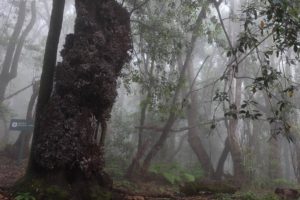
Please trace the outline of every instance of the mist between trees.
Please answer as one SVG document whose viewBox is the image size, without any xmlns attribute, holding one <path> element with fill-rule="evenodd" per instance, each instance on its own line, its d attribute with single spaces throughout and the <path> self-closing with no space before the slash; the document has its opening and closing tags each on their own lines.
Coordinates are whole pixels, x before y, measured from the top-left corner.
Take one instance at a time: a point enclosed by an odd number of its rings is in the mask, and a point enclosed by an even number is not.
<svg viewBox="0 0 300 200">
<path fill-rule="evenodd" d="M 232 1 L 220 0 L 122 0 L 118 1 L 110 0 L 100 1 L 70 0 L 10 1 L 0 1 L 0 112 L 0 159 L 8 163 L 15 172 L 13 176 L 4 176 L 8 169 L 0 170 L 0 186 L 9 187 L 24 174 L 24 180 L 19 184 L 27 186 L 38 179 L 39 187 L 59 186 L 59 190 L 66 191 L 65 199 L 92 199 L 119 198 L 110 193 L 121 185 L 127 187 L 131 184 L 142 185 L 146 182 L 191 188 L 185 184 L 206 181 L 205 185 L 227 182 L 237 187 L 272 189 L 276 187 L 298 187 L 300 179 L 299 92 L 299 51 L 300 3 L 288 0 L 277 1 L 273 0 Z M 10 122 L 15 119 L 22 119 L 29 124 L 34 122 L 34 129 L 11 130 Z M 44 194 L 31 194 L 39 199 L 47 199 Z"/>
</svg>

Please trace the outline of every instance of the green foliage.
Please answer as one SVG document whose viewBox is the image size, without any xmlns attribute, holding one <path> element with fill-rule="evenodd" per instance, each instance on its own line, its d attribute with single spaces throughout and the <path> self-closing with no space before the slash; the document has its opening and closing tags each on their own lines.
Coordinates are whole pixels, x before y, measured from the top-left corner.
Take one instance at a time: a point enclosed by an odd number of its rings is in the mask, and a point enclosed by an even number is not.
<svg viewBox="0 0 300 200">
<path fill-rule="evenodd" d="M 262 199 L 263 200 L 280 200 L 278 196 L 273 193 L 269 193 L 265 195 L 264 195 Z"/>
<path fill-rule="evenodd" d="M 274 179 L 276 180 L 272 180 L 270 183 L 270 186 L 273 187 L 280 187 L 293 188 L 297 187 L 297 183 L 284 179 Z"/>
<path fill-rule="evenodd" d="M 93 186 L 92 186 L 90 190 L 90 199 L 95 200 L 111 200 L 112 196 L 111 192 L 110 192 L 107 190 L 97 185 Z"/>
<path fill-rule="evenodd" d="M 37 199 L 28 192 L 23 192 L 25 193 L 18 193 L 18 195 L 13 199 L 16 200 L 35 200 Z"/>
<path fill-rule="evenodd" d="M 251 192 L 247 192 L 245 193 L 241 193 L 239 197 L 241 200 L 257 200 L 258 198 L 258 197 L 255 193 Z"/>
<path fill-rule="evenodd" d="M 15 189 L 20 193 L 17 193 L 16 197 L 20 198 L 16 200 L 25 200 L 25 196 L 29 200 L 41 199 L 52 200 L 62 200 L 69 199 L 70 196 L 69 191 L 70 188 L 64 188 L 58 185 L 53 185 L 42 179 L 31 179 L 33 180 L 28 179 L 28 181 L 20 182 L 20 184 L 17 184 Z"/>
<path fill-rule="evenodd" d="M 126 180 L 116 180 L 118 181 L 114 181 L 114 187 L 117 188 L 124 188 L 129 191 L 135 192 L 137 189 L 137 185 L 133 182 Z"/>
<path fill-rule="evenodd" d="M 107 159 L 108 162 L 107 163 L 105 169 L 105 171 L 113 177 L 117 178 L 118 179 L 124 176 L 125 171 L 126 169 L 126 165 L 127 167 L 128 163 L 125 164 L 125 166 L 121 164 L 125 162 L 124 161 L 120 160 L 117 158 L 113 158 L 111 159 Z"/>
<path fill-rule="evenodd" d="M 47 199 L 52 200 L 61 200 L 68 199 L 69 195 L 69 194 L 66 190 L 59 188 L 61 187 L 55 186 L 49 186 L 49 187 L 45 189 L 45 197 L 46 195 Z"/>
<path fill-rule="evenodd" d="M 223 193 L 230 194 L 234 194 L 239 188 L 225 181 L 217 181 L 201 180 L 197 180 L 195 181 L 186 183 L 180 187 L 180 191 L 185 194 L 188 195 L 196 195 L 200 193 L 201 192 L 207 192 L 215 194 L 219 194 Z"/>
<path fill-rule="evenodd" d="M 243 200 L 279 200 L 278 196 L 276 196 L 273 192 L 269 192 L 265 194 L 260 194 L 256 192 L 251 191 L 247 191 L 247 192 L 237 194 L 234 196 L 238 198 L 236 199 Z"/>
<path fill-rule="evenodd" d="M 192 182 L 199 178 L 203 176 L 203 172 L 201 168 L 195 168 L 191 170 L 186 169 L 182 167 L 176 163 L 167 164 L 161 163 L 157 163 L 159 164 L 154 164 L 150 166 L 149 171 L 156 174 L 163 176 L 170 184 L 177 184 L 183 182 Z"/>
</svg>

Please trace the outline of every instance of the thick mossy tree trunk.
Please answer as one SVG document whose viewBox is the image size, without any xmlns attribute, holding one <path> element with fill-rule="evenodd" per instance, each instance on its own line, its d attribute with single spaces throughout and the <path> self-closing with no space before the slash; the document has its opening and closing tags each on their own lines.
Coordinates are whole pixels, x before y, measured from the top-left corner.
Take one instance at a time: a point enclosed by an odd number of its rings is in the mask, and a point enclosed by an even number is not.
<svg viewBox="0 0 300 200">
<path fill-rule="evenodd" d="M 103 148 L 97 140 L 98 124 L 104 127 L 107 119 L 109 118 L 111 109 L 117 95 L 117 79 L 122 67 L 129 59 L 128 53 L 131 49 L 130 22 L 128 12 L 113 0 L 75 0 L 77 16 L 75 23 L 75 33 L 67 35 L 64 47 L 61 53 L 63 61 L 57 65 L 55 72 L 55 84 L 50 98 L 37 114 L 30 163 L 26 180 L 38 179 L 54 185 L 67 188 L 72 196 L 67 199 L 93 199 L 91 188 L 98 185 L 105 186 L 105 176 L 103 169 L 104 164 Z"/>
</svg>

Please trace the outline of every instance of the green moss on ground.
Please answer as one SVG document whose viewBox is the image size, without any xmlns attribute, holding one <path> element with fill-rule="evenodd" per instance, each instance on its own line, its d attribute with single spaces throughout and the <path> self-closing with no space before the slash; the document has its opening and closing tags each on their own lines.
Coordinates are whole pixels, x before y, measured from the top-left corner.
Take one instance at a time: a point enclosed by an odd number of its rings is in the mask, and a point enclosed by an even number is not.
<svg viewBox="0 0 300 200">
<path fill-rule="evenodd" d="M 33 200 L 65 200 L 74 199 L 103 200 L 112 200 L 112 195 L 110 190 L 100 186 L 96 184 L 89 184 L 73 186 L 73 189 L 71 185 L 66 186 L 55 184 L 50 184 L 46 181 L 39 179 L 32 179 L 28 181 L 23 181 L 17 184 L 13 189 L 13 197 L 18 197 L 22 200 L 26 200 L 21 198 L 21 197 L 25 195 L 33 197 Z M 80 191 L 77 190 L 80 189 Z"/>
</svg>

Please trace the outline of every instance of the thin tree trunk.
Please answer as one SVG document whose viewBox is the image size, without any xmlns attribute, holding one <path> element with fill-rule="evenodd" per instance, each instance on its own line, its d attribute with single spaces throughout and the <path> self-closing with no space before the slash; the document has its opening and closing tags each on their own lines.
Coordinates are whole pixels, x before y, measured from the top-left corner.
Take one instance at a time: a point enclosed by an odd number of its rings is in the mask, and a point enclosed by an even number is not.
<svg viewBox="0 0 300 200">
<path fill-rule="evenodd" d="M 25 21 L 26 7 L 26 1 L 20 1 L 18 18 L 17 21 L 14 31 L 9 41 L 4 61 L 2 66 L 2 70 L 0 76 L 0 103 L 1 103 L 6 99 L 5 96 L 6 91 L 7 87 L 11 80 L 13 80 L 17 75 L 18 64 L 20 57 L 25 41 L 25 40 L 29 33 L 32 29 L 35 23 L 36 19 L 36 6 L 35 1 L 31 1 L 31 19 L 29 23 L 26 27 L 22 34 L 21 33 L 22 28 Z M 8 131 L 5 132 L 8 133 Z"/>
<path fill-rule="evenodd" d="M 17 75 L 18 65 L 22 50 L 26 39 L 32 29 L 33 28 L 36 21 L 36 1 L 34 0 L 31 3 L 31 19 L 29 23 L 26 27 L 25 29 L 22 33 L 17 44 L 13 59 L 11 66 L 10 73 L 10 80 L 11 80 L 17 77 Z"/>
<path fill-rule="evenodd" d="M 143 128 L 145 121 L 146 117 L 146 113 L 148 105 L 148 98 L 150 98 L 150 93 L 148 93 L 146 97 L 146 102 L 141 106 L 141 110 L 140 123 L 139 122 L 140 127 L 138 133 L 138 148 L 136 153 L 132 161 L 127 170 L 126 177 L 130 178 L 128 179 L 132 179 L 134 178 L 134 174 L 139 176 L 140 174 L 140 163 L 139 163 L 145 152 L 145 150 L 147 147 L 146 143 L 143 140 Z"/>
<path fill-rule="evenodd" d="M 40 114 L 43 112 L 44 108 L 50 97 L 52 91 L 53 83 L 53 78 L 55 69 L 59 39 L 60 36 L 63 19 L 64 8 L 65 4 L 65 0 L 53 0 L 52 10 L 48 35 L 45 50 L 43 68 L 42 72 L 41 77 L 39 92 L 36 108 L 36 114 L 34 132 L 32 143 L 33 145 L 35 141 L 35 138 L 40 131 L 40 121 L 43 116 Z M 31 170 L 32 161 L 30 157 L 29 165 L 28 169 Z"/>
<path fill-rule="evenodd" d="M 295 147 L 296 151 L 295 152 L 296 156 L 296 160 L 294 169 L 296 178 L 298 183 L 300 183 L 300 139 L 298 136 L 297 138 L 297 142 L 296 140 Z"/>
<path fill-rule="evenodd" d="M 39 93 L 37 105 L 37 114 L 40 113 L 48 101 L 52 92 L 54 75 L 55 68 L 57 55 L 58 44 L 62 26 L 64 9 L 65 4 L 65 0 L 53 0 L 52 10 L 48 35 L 46 44 L 43 64 L 43 68 L 41 76 L 41 80 Z M 38 125 L 35 126 L 38 127 Z"/>
<path fill-rule="evenodd" d="M 225 162 L 230 152 L 229 140 L 228 137 L 227 137 L 224 144 L 224 148 L 218 161 L 217 167 L 214 175 L 214 179 L 219 180 L 221 180 L 223 175 L 224 175 L 224 168 Z"/>
<path fill-rule="evenodd" d="M 169 157 L 168 162 L 172 162 L 180 151 L 183 146 L 183 145 L 186 140 L 186 138 L 189 136 L 186 134 L 184 135 L 180 138 L 180 144 L 179 142 L 178 146 L 172 155 Z"/>
<path fill-rule="evenodd" d="M 210 159 L 198 135 L 200 132 L 200 130 L 198 126 L 199 120 L 198 109 L 199 111 L 198 101 L 196 92 L 191 92 L 190 95 L 190 105 L 188 105 L 187 110 L 187 115 L 188 127 L 190 127 L 188 131 L 188 141 L 192 149 L 196 155 L 201 164 L 201 165 L 204 170 L 206 175 L 210 176 L 214 174 L 214 170 Z M 193 82 L 195 77 L 194 78 L 192 59 L 193 61 L 193 56 L 191 56 L 187 62 L 187 74 L 190 87 L 190 91 L 194 91 L 195 90 Z"/>
<path fill-rule="evenodd" d="M 243 163 L 243 158 L 240 145 L 239 144 L 237 136 L 238 120 L 239 119 L 230 119 L 229 122 L 228 137 L 230 149 L 230 152 L 232 157 L 234 172 L 234 176 L 237 181 L 239 181 L 243 182 L 245 177 L 245 173 Z M 234 103 L 235 101 L 235 107 L 238 108 L 240 107 L 241 97 L 241 81 L 240 79 L 236 79 L 235 90 L 235 98 Z M 234 73 L 236 72 L 231 72 Z"/>
<path fill-rule="evenodd" d="M 26 9 L 26 2 L 25 0 L 21 0 L 19 6 L 18 18 L 11 37 L 10 37 L 7 48 L 6 53 L 2 66 L 2 68 L 0 76 L 0 102 L 2 102 L 4 98 L 6 89 L 8 84 L 10 80 L 10 76 L 9 75 L 11 64 L 13 60 L 14 53 L 16 48 L 23 25 L 25 21 Z"/>
<path fill-rule="evenodd" d="M 170 111 L 168 119 L 164 126 L 161 136 L 148 153 L 144 160 L 142 167 L 142 170 L 145 172 L 149 170 L 150 164 L 152 160 L 157 154 L 164 144 L 170 133 L 170 131 L 173 125 L 177 118 L 177 116 L 176 112 L 174 108 L 176 105 L 180 92 L 183 82 L 184 82 L 185 72 L 188 67 L 189 62 L 191 61 L 192 55 L 198 35 L 198 30 L 199 28 L 202 24 L 202 22 L 206 15 L 206 8 L 202 8 L 195 23 L 195 26 L 192 35 L 191 42 L 191 46 L 188 48 L 186 57 L 185 62 L 180 71 L 178 82 L 174 94 L 171 105 L 171 111 Z"/>
<path fill-rule="evenodd" d="M 274 180 L 282 177 L 281 171 L 280 152 L 280 147 L 279 143 L 278 138 L 276 138 L 272 137 L 269 142 L 269 178 L 272 180 Z"/>
</svg>

